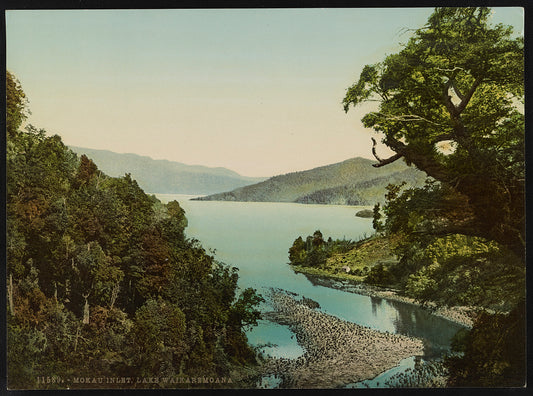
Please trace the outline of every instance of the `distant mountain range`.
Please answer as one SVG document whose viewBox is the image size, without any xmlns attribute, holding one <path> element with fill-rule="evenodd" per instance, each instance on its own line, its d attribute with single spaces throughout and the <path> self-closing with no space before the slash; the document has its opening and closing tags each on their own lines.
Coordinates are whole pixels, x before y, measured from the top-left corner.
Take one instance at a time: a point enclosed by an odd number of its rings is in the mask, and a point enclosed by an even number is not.
<svg viewBox="0 0 533 396">
<path fill-rule="evenodd" d="M 373 205 L 377 202 L 384 203 L 385 187 L 390 183 L 398 184 L 405 180 L 408 186 L 421 186 L 427 178 L 426 174 L 414 168 L 409 167 L 401 160 L 379 168 L 372 167 L 374 161 L 363 158 L 353 158 L 342 162 L 299 172 L 295 172 L 273 177 L 259 183 L 237 188 L 231 191 L 195 198 L 199 200 L 246 201 L 273 202 L 293 202 L 313 204 Z"/>
<path fill-rule="evenodd" d="M 267 178 L 248 177 L 242 176 L 231 170 L 220 167 L 215 168 L 193 165 L 187 165 L 182 163 L 165 160 L 155 160 L 149 157 L 135 154 L 121 154 L 105 150 L 100 150 L 69 146 L 73 151 L 80 155 L 84 154 L 95 162 L 99 169 L 110 176 L 122 176 L 128 172 L 136 180 L 141 188 L 149 193 L 188 194 L 199 195 L 210 194 L 233 189 L 265 180 Z"/>
</svg>

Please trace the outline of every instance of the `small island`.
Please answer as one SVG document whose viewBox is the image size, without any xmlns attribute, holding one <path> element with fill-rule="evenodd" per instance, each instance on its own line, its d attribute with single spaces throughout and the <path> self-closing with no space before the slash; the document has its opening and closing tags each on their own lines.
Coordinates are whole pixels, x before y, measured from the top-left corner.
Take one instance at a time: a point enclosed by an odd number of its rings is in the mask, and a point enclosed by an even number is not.
<svg viewBox="0 0 533 396">
<path fill-rule="evenodd" d="M 373 211 L 369 209 L 364 209 L 357 212 L 356 212 L 355 216 L 363 218 L 372 218 L 373 216 Z"/>
</svg>

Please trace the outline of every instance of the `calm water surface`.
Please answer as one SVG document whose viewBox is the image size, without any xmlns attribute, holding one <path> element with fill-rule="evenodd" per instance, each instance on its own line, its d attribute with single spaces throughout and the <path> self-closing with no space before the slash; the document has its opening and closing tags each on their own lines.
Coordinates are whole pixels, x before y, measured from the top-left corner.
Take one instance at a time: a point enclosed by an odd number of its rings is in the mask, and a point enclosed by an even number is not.
<svg viewBox="0 0 533 396">
<path fill-rule="evenodd" d="M 424 339 L 426 346 L 425 357 L 436 357 L 449 348 L 450 339 L 461 326 L 444 319 L 436 317 L 413 305 L 355 294 L 313 284 L 305 275 L 293 273 L 288 264 L 288 249 L 299 235 L 304 238 L 319 229 L 325 237 L 356 240 L 373 234 L 372 220 L 354 216 L 363 207 L 277 203 L 200 201 L 190 201 L 191 196 L 164 194 L 156 195 L 164 203 L 176 199 L 185 210 L 188 221 L 187 236 L 198 239 L 206 249 L 214 249 L 218 260 L 239 268 L 239 284 L 240 288 L 253 287 L 265 295 L 271 287 L 287 290 L 312 299 L 318 302 L 321 310 L 340 318 L 379 330 L 419 337 Z M 273 344 L 262 348 L 264 352 L 273 356 L 295 357 L 303 353 L 294 336 L 287 327 L 268 321 L 262 322 L 248 333 L 250 343 L 257 346 Z M 408 367 L 410 359 L 401 365 Z M 264 310 L 270 309 L 266 304 Z"/>
</svg>

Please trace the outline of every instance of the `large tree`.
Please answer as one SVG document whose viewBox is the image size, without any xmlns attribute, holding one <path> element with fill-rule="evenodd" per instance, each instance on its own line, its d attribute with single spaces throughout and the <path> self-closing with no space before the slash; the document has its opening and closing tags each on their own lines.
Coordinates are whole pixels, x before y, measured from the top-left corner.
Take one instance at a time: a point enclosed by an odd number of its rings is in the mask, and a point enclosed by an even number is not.
<svg viewBox="0 0 533 396">
<path fill-rule="evenodd" d="M 379 108 L 363 117 L 363 124 L 383 134 L 382 142 L 396 153 L 384 160 L 376 154 L 374 138 L 373 152 L 378 162 L 373 166 L 380 167 L 402 158 L 446 186 L 467 203 L 462 221 L 447 222 L 445 227 L 432 229 L 436 233 L 459 233 L 479 236 L 497 241 L 523 257 L 524 251 L 524 185 L 525 181 L 523 100 L 524 96 L 524 68 L 523 37 L 513 37 L 512 27 L 490 24 L 491 9 L 485 8 L 437 8 L 422 28 L 415 30 L 406 45 L 398 53 L 387 56 L 383 62 L 365 66 L 358 81 L 348 89 L 343 102 L 345 111 L 366 101 L 379 101 Z"/>
</svg>

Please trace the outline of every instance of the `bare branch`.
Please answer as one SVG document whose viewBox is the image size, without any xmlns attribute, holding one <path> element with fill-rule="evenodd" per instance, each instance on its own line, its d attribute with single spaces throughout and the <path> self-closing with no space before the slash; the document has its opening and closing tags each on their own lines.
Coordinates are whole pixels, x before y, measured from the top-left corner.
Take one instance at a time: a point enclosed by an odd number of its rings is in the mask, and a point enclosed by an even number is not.
<svg viewBox="0 0 533 396">
<path fill-rule="evenodd" d="M 385 143 L 388 146 L 397 153 L 398 158 L 392 157 L 387 160 L 382 160 L 383 164 L 390 163 L 396 160 L 402 156 L 405 158 L 408 163 L 412 163 L 419 169 L 424 171 L 427 175 L 432 177 L 437 180 L 447 182 L 449 179 L 449 173 L 441 163 L 431 156 L 421 155 L 414 151 L 407 145 L 391 136 L 387 136 Z M 379 165 L 378 167 L 383 165 Z"/>
<path fill-rule="evenodd" d="M 375 139 L 371 138 L 373 144 L 372 149 L 372 153 L 377 160 L 378 160 L 378 164 L 374 164 L 371 166 L 376 167 L 381 167 L 393 162 L 397 160 L 402 157 L 403 157 L 403 154 L 398 153 L 392 156 L 387 159 L 382 159 L 378 156 L 375 148 L 377 143 Z"/>
<path fill-rule="evenodd" d="M 439 67 L 434 68 L 437 70 L 446 72 L 450 72 L 454 73 L 458 71 L 465 71 L 465 69 L 458 66 L 456 66 L 452 69 L 438 68 Z"/>
<path fill-rule="evenodd" d="M 427 119 L 418 115 L 412 114 L 397 115 L 393 115 L 381 113 L 377 113 L 378 115 L 390 120 L 405 122 L 411 122 L 424 121 L 432 124 L 438 126 L 444 126 L 444 125 Z"/>
<path fill-rule="evenodd" d="M 387 159 L 383 160 L 377 164 L 373 164 L 372 166 L 377 168 L 380 167 L 381 167 L 396 161 L 397 160 L 403 157 L 403 154 L 396 154 Z"/>
</svg>

